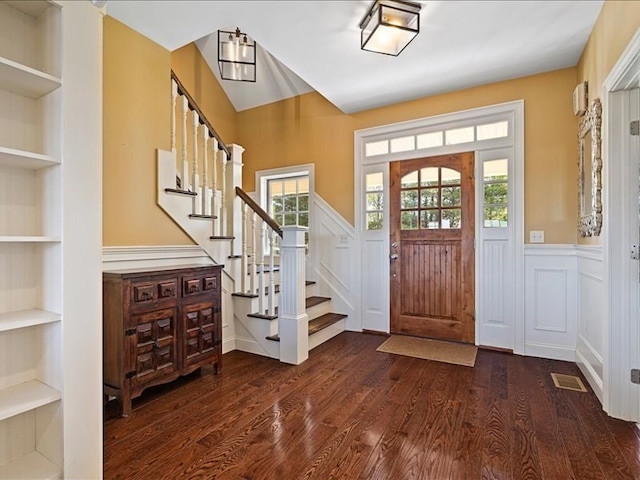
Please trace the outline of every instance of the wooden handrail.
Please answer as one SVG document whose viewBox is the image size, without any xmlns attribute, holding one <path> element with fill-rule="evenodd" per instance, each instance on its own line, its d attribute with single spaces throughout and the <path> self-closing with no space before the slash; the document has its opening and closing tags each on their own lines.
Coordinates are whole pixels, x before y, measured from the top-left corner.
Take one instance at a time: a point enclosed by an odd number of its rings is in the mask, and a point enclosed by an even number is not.
<svg viewBox="0 0 640 480">
<path fill-rule="evenodd" d="M 239 187 L 236 187 L 236 193 L 261 219 L 267 223 L 272 230 L 274 230 L 281 238 L 283 235 L 282 230 L 278 224 L 263 209 L 245 192 Z"/>
<path fill-rule="evenodd" d="M 171 72 L 171 78 L 176 82 L 179 94 L 184 95 L 187 99 L 188 103 L 192 110 L 196 111 L 199 117 L 200 123 L 206 125 L 209 131 L 210 136 L 216 138 L 220 150 L 224 150 L 227 154 L 227 158 L 231 158 L 231 153 L 229 149 L 214 129 L 211 124 L 196 103 L 192 96 L 188 92 L 178 78 L 173 69 Z"/>
</svg>

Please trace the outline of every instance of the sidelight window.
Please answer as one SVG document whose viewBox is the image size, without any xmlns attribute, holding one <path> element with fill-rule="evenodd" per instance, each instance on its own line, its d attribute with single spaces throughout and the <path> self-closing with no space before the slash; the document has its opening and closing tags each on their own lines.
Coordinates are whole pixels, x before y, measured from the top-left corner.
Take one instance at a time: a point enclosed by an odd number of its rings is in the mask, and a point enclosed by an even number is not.
<svg viewBox="0 0 640 480">
<path fill-rule="evenodd" d="M 484 228 L 502 228 L 508 226 L 508 159 L 497 159 L 483 162 L 483 172 Z"/>
</svg>

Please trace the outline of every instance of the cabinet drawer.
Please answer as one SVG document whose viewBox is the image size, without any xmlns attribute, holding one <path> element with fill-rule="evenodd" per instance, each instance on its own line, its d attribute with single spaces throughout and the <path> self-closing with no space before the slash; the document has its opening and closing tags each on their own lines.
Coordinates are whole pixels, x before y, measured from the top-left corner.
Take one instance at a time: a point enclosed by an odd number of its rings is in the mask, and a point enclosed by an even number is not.
<svg viewBox="0 0 640 480">
<path fill-rule="evenodd" d="M 182 280 L 182 296 L 185 297 L 203 294 L 205 293 L 210 294 L 217 292 L 218 288 L 218 281 L 217 277 L 209 275 L 204 276 L 192 277 L 184 277 Z"/>
<path fill-rule="evenodd" d="M 164 279 L 159 281 L 147 282 L 138 282 L 132 284 L 132 295 L 131 300 L 132 306 L 138 306 L 152 304 L 160 300 L 177 299 L 177 279 L 173 278 L 174 279 Z"/>
</svg>

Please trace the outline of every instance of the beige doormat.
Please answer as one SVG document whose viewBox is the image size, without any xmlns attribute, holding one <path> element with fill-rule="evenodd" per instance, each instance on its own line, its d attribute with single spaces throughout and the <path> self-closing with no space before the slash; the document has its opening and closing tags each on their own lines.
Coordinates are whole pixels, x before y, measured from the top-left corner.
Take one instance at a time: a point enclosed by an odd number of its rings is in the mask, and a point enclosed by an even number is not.
<svg viewBox="0 0 640 480">
<path fill-rule="evenodd" d="M 407 356 L 471 367 L 475 366 L 475 362 L 477 351 L 477 347 L 473 345 L 414 337 L 399 335 L 393 335 L 377 348 L 377 351 Z"/>
</svg>

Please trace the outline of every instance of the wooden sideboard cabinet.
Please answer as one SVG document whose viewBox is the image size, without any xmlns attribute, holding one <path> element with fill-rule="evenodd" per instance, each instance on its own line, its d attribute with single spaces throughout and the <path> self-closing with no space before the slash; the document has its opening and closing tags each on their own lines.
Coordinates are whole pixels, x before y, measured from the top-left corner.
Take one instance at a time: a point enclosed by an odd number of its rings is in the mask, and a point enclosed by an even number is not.
<svg viewBox="0 0 640 480">
<path fill-rule="evenodd" d="M 192 372 L 206 364 L 213 364 L 215 374 L 220 370 L 222 357 L 221 312 L 221 265 L 211 266 L 193 266 L 176 268 L 136 269 L 103 272 L 103 304 L 104 380 L 105 394 L 113 395 L 118 399 L 122 416 L 127 416 L 131 411 L 131 401 L 149 387 L 168 382 Z"/>
</svg>

